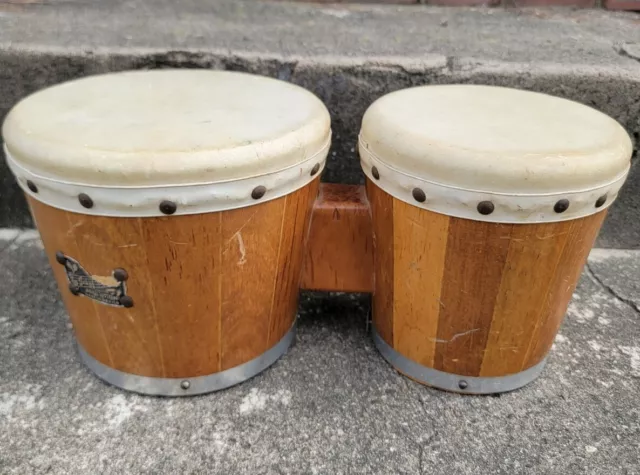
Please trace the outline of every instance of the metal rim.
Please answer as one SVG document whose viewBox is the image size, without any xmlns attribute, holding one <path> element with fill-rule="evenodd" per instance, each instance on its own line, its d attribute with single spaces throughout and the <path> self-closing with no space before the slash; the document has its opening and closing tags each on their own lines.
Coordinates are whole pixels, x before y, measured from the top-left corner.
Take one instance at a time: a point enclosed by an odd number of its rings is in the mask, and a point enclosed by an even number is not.
<svg viewBox="0 0 640 475">
<path fill-rule="evenodd" d="M 435 369 L 423 366 L 403 356 L 389 345 L 378 333 L 374 327 L 372 331 L 375 346 L 384 358 L 397 370 L 421 383 L 443 390 L 465 394 L 493 394 L 511 391 L 522 387 L 534 380 L 541 374 L 546 362 L 546 357 L 539 363 L 521 372 L 499 377 L 480 377 L 466 376 L 443 372 Z"/>
<path fill-rule="evenodd" d="M 297 165 L 272 173 L 235 180 L 206 183 L 156 185 L 150 186 L 102 186 L 65 181 L 37 174 L 17 161 L 11 154 L 5 145 L 4 149 L 7 163 L 22 190 L 31 197 L 53 207 L 73 212 L 90 215 L 121 217 L 148 217 L 172 215 L 174 216 L 223 211 L 251 206 L 282 197 L 304 187 L 317 178 L 325 165 L 330 144 L 328 140 L 320 151 Z M 256 199 L 255 192 L 256 188 L 261 190 L 260 196 Z M 315 169 L 316 173 L 310 173 Z"/>
<path fill-rule="evenodd" d="M 565 192 L 556 192 L 536 194 L 498 193 L 488 191 L 467 189 L 434 182 L 408 174 L 387 165 L 367 149 L 367 145 L 359 138 L 359 151 L 362 170 L 374 184 L 395 198 L 417 207 L 454 217 L 497 223 L 535 223 L 554 222 L 571 220 L 601 212 L 613 203 L 629 172 L 629 167 L 612 181 L 598 185 L 588 189 L 569 189 Z M 372 168 L 376 170 L 377 176 L 371 172 Z"/>
<path fill-rule="evenodd" d="M 275 345 L 260 356 L 238 366 L 216 373 L 204 376 L 175 378 L 161 378 L 141 376 L 120 371 L 105 365 L 94 358 L 78 343 L 78 349 L 82 360 L 89 369 L 99 378 L 116 387 L 141 394 L 147 395 L 176 397 L 198 395 L 225 389 L 243 382 L 259 374 L 278 360 L 287 350 L 295 338 L 295 323 L 284 337 Z"/>
</svg>

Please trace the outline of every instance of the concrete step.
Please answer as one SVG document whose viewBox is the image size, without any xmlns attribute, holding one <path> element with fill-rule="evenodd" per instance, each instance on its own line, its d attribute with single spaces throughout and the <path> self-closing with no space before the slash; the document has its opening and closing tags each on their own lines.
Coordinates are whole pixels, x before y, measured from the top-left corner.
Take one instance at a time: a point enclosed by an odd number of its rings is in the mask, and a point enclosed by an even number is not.
<svg viewBox="0 0 640 475">
<path fill-rule="evenodd" d="M 640 251 L 594 249 L 541 378 L 523 389 L 496 397 L 464 397 L 427 388 L 399 375 L 378 355 L 364 327 L 368 301 L 365 296 L 305 294 L 301 306 L 297 344 L 271 368 L 248 382 L 218 393 L 187 399 L 169 399 L 139 396 L 103 384 L 85 369 L 77 355 L 70 325 L 36 233 L 0 230 L 0 470 L 4 474 L 239 473 L 264 474 L 293 473 L 342 473 L 471 474 L 488 473 L 637 474 L 640 421 L 637 398 L 640 387 Z"/>
<path fill-rule="evenodd" d="M 354 151 L 361 116 L 371 101 L 392 90 L 419 84 L 460 83 L 493 84 L 535 90 L 570 98 L 594 107 L 620 120 L 637 142 L 640 132 L 640 16 L 633 13 L 616 13 L 598 10 L 445 8 L 416 5 L 320 5 L 295 3 L 224 0 L 219 1 L 121 0 L 99 2 L 94 0 L 12 5 L 0 4 L 0 118 L 20 97 L 48 85 L 84 75 L 134 68 L 194 67 L 239 70 L 281 78 L 305 86 L 322 98 L 332 113 L 334 140 L 325 181 L 356 183 L 363 181 Z M 640 168 L 635 164 L 626 187 L 611 212 L 597 244 L 602 247 L 640 249 Z M 22 197 L 3 163 L 0 167 L 0 226 L 32 226 Z"/>
</svg>

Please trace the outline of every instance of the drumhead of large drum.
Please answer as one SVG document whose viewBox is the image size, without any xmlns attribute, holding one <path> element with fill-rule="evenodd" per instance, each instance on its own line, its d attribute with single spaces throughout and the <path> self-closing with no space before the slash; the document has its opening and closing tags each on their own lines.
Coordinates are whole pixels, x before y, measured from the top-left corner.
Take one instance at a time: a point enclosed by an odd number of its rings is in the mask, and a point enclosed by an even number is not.
<svg viewBox="0 0 640 475">
<path fill-rule="evenodd" d="M 3 127 L 7 160 L 23 189 L 34 198 L 59 208 L 91 214 L 146 216 L 161 215 L 158 200 L 169 200 L 176 203 L 176 215 L 236 208 L 283 196 L 307 184 L 322 170 L 330 141 L 330 120 L 328 112 L 320 100 L 307 90 L 279 80 L 236 72 L 201 70 L 155 70 L 105 74 L 67 82 L 35 93 L 18 103 L 9 113 Z M 83 206 L 76 197 L 80 194 L 91 195 L 93 207 Z"/>
<path fill-rule="evenodd" d="M 542 222 L 572 219 L 598 212 L 613 202 L 628 172 L 632 150 L 631 140 L 622 126 L 607 115 L 579 103 L 544 94 L 499 87 L 469 85 L 418 86 L 389 94 L 372 103 L 364 116 L 359 141 L 359 147 L 363 170 L 374 183 L 397 198 L 420 207 L 458 217 L 497 222 Z"/>
</svg>

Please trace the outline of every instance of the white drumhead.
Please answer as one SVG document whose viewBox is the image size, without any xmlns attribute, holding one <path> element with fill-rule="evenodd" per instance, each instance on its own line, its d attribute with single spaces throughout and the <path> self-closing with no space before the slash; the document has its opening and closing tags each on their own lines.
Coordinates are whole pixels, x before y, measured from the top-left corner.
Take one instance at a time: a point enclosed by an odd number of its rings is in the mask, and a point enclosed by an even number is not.
<svg viewBox="0 0 640 475">
<path fill-rule="evenodd" d="M 235 182 L 270 177 L 271 183 L 263 183 L 268 191 L 282 185 L 281 172 L 288 170 L 287 192 L 304 185 L 316 163 L 323 166 L 330 140 L 330 118 L 327 110 L 320 100 L 307 90 L 285 82 L 265 77 L 233 72 L 204 70 L 156 70 L 107 74 L 71 81 L 37 92 L 18 103 L 8 115 L 3 127 L 3 135 L 10 165 L 20 180 L 25 172 L 32 181 L 53 180 L 55 187 L 59 183 L 87 186 L 122 188 L 173 187 Z M 305 179 L 291 184 L 294 174 Z M 250 196 L 250 190 L 243 190 L 244 196 Z"/>
<path fill-rule="evenodd" d="M 371 175 L 370 167 L 387 168 L 384 179 L 375 180 L 382 188 L 405 187 L 391 192 L 402 195 L 402 199 L 412 203 L 411 190 L 416 181 L 428 182 L 423 188 L 433 186 L 446 188 L 447 202 L 466 200 L 465 192 L 477 193 L 490 200 L 493 195 L 560 195 L 593 190 L 614 197 L 619 186 L 608 189 L 612 183 L 622 184 L 628 170 L 632 149 L 631 140 L 623 127 L 610 117 L 582 104 L 544 94 L 498 87 L 466 85 L 416 87 L 388 94 L 371 105 L 364 116 L 360 136 L 360 151 L 365 172 Z M 444 212 L 452 206 L 435 203 L 441 198 L 427 192 L 424 206 Z M 526 219 L 542 221 L 548 220 L 535 210 L 528 209 Z M 477 217 L 473 200 L 459 204 L 472 210 L 463 217 Z M 577 205 L 561 219 L 575 215 Z M 461 215 L 459 211 L 451 210 L 453 215 Z"/>
</svg>

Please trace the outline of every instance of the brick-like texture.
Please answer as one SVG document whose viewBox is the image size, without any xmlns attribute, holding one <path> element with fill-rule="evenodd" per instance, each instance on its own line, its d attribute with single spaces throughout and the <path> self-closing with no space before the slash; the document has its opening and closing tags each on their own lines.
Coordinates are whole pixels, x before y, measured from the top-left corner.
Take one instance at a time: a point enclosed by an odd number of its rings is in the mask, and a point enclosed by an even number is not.
<svg viewBox="0 0 640 475">
<path fill-rule="evenodd" d="M 503 6 L 528 7 L 569 7 L 592 8 L 596 6 L 596 0 L 503 0 Z"/>
<path fill-rule="evenodd" d="M 420 4 L 421 3 L 430 5 L 451 6 L 496 6 L 500 4 L 500 0 L 421 0 Z"/>
<path fill-rule="evenodd" d="M 604 5 L 607 9 L 614 10 L 621 10 L 640 11 L 640 0 L 605 0 Z"/>
</svg>

